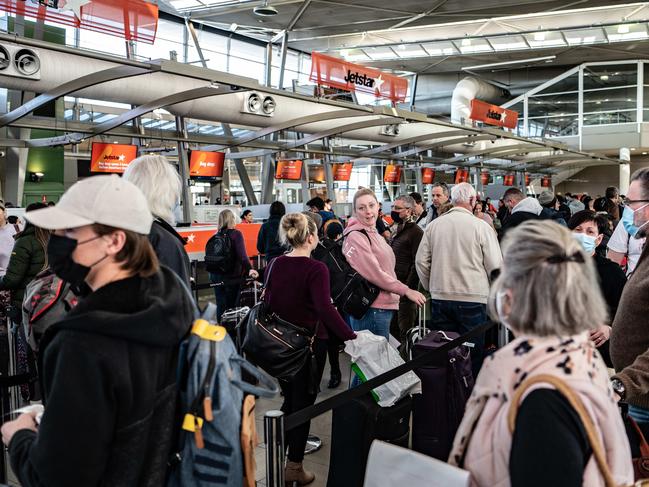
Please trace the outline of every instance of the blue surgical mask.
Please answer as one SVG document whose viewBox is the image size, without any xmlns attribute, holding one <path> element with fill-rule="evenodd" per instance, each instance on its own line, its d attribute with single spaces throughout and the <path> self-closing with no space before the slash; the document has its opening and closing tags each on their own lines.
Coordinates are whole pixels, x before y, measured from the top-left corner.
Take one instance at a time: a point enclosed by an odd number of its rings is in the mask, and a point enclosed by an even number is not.
<svg viewBox="0 0 649 487">
<path fill-rule="evenodd" d="M 573 233 L 572 236 L 580 243 L 582 247 L 589 256 L 595 251 L 596 247 L 596 238 L 583 233 Z"/>
<path fill-rule="evenodd" d="M 641 237 L 636 237 L 640 228 L 644 227 L 649 221 L 645 222 L 639 227 L 634 224 L 634 216 L 635 212 L 640 210 L 646 207 L 648 205 L 644 205 L 636 210 L 631 209 L 629 206 L 625 206 L 621 220 L 624 227 L 628 234 L 632 237 L 640 238 Z"/>
</svg>

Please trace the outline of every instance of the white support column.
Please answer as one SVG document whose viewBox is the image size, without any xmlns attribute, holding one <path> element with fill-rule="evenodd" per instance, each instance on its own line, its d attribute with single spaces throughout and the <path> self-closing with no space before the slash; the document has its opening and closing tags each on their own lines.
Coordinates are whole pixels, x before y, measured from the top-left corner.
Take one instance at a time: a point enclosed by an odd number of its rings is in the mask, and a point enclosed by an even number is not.
<svg viewBox="0 0 649 487">
<path fill-rule="evenodd" d="M 584 111 L 584 82 L 583 84 L 584 66 L 580 65 L 578 72 L 578 126 L 579 146 L 579 150 L 582 150 L 583 133 Z"/>
<path fill-rule="evenodd" d="M 630 150 L 627 148 L 621 148 L 619 156 L 620 160 L 628 161 L 629 163 L 620 164 L 619 169 L 619 190 L 620 194 L 626 195 L 628 192 L 630 181 Z"/>
</svg>

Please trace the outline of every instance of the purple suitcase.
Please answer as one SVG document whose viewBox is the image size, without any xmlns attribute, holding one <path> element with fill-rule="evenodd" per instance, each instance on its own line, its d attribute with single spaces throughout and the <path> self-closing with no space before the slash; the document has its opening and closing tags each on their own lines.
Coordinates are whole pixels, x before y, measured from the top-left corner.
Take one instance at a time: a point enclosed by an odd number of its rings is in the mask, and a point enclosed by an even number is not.
<svg viewBox="0 0 649 487">
<path fill-rule="evenodd" d="M 422 382 L 422 394 L 413 396 L 413 413 L 412 446 L 414 450 L 444 461 L 448 459 L 455 434 L 463 416 L 465 406 L 474 384 L 471 368 L 471 362 L 469 348 L 463 345 L 450 351 L 442 358 L 426 366 L 414 370 Z M 413 356 L 416 357 L 425 352 L 435 349 L 459 336 L 456 332 L 432 331 L 413 346 Z"/>
</svg>

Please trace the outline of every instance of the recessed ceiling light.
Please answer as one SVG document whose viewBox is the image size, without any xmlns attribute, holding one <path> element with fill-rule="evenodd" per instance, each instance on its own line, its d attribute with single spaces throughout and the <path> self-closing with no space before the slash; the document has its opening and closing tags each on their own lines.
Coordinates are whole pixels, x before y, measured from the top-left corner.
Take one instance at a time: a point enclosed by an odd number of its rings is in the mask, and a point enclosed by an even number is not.
<svg viewBox="0 0 649 487">
<path fill-rule="evenodd" d="M 546 37 L 546 36 L 545 32 L 536 32 L 533 37 L 535 41 L 544 41 Z"/>
<path fill-rule="evenodd" d="M 461 45 L 465 47 L 470 46 L 471 46 L 471 39 L 466 38 L 461 40 Z"/>
<path fill-rule="evenodd" d="M 646 155 L 649 153 L 645 152 L 642 152 L 642 155 Z"/>
<path fill-rule="evenodd" d="M 631 152 L 632 151 L 638 150 L 635 148 L 630 148 Z"/>
<path fill-rule="evenodd" d="M 619 25 L 617 30 L 618 34 L 626 34 L 630 32 L 630 28 L 629 25 Z"/>
<path fill-rule="evenodd" d="M 607 75 L 602 75 L 601 74 L 600 79 L 605 81 L 609 79 L 609 76 Z"/>
</svg>

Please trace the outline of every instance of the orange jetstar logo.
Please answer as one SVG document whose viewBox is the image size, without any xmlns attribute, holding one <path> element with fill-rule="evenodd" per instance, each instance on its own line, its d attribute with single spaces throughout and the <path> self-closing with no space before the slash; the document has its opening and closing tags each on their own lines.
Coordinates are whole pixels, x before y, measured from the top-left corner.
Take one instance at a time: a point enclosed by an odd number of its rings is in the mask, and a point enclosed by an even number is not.
<svg viewBox="0 0 649 487">
<path fill-rule="evenodd" d="M 137 157 L 137 147 L 133 145 L 110 144 L 104 143 L 93 143 L 91 155 L 91 172 L 123 173 L 132 160 Z"/>
</svg>

